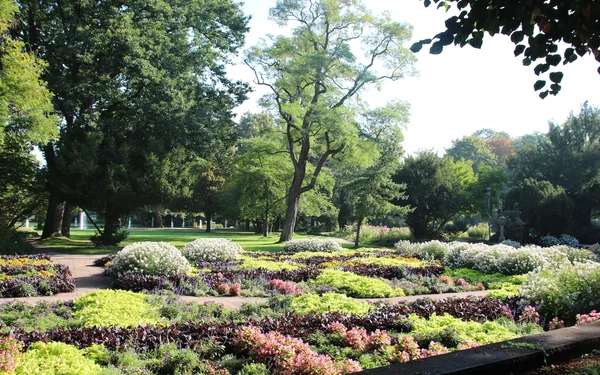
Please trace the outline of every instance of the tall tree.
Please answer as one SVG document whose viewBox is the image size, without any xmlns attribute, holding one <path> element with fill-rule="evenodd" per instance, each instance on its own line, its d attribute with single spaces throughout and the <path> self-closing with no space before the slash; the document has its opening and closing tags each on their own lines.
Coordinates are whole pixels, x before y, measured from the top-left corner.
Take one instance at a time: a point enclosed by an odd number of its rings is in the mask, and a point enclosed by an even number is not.
<svg viewBox="0 0 600 375">
<path fill-rule="evenodd" d="M 19 2 L 21 18 L 20 37 L 48 63 L 46 78 L 50 89 L 55 93 L 54 106 L 61 118 L 60 139 L 56 144 L 47 144 L 44 150 L 50 177 L 50 201 L 44 235 L 49 236 L 58 233 L 65 200 L 102 213 L 106 224 L 102 235 L 109 243 L 117 226 L 119 217 L 137 207 L 159 203 L 169 198 L 164 163 L 179 146 L 196 153 L 190 160 L 205 156 L 235 141 L 235 132 L 231 108 L 241 101 L 246 91 L 246 85 L 226 79 L 224 66 L 242 44 L 247 20 L 233 1 L 161 0 L 150 3 L 145 1 L 67 2 L 48 0 L 41 1 L 23 0 Z"/>
<path fill-rule="evenodd" d="M 271 18 L 281 25 L 295 24 L 291 37 L 279 36 L 272 39 L 270 44 L 263 43 L 251 49 L 247 55 L 246 62 L 254 71 L 256 83 L 267 87 L 271 90 L 268 100 L 278 117 L 285 125 L 288 152 L 294 168 L 294 174 L 288 189 L 285 220 L 280 240 L 285 241 L 292 239 L 301 195 L 313 189 L 326 161 L 352 149 L 352 143 L 358 138 L 358 129 L 353 125 L 354 115 L 352 102 L 363 89 L 380 84 L 383 80 L 397 80 L 412 71 L 414 57 L 401 45 L 410 38 L 411 29 L 408 25 L 391 21 L 389 15 L 373 16 L 359 0 L 349 0 L 341 2 L 324 0 L 279 0 L 270 13 Z M 360 44 L 365 56 L 358 56 L 353 52 Z M 309 164 L 314 167 L 309 175 Z"/>
<path fill-rule="evenodd" d="M 471 161 L 472 163 L 475 174 L 481 166 L 485 165 L 493 167 L 497 166 L 498 163 L 496 155 L 492 151 L 489 145 L 482 139 L 476 136 L 466 136 L 460 139 L 456 139 L 452 141 L 452 146 L 446 150 L 446 155 L 453 158 L 458 161 L 462 159 Z"/>
<path fill-rule="evenodd" d="M 461 160 L 456 162 L 451 159 L 443 159 L 432 152 L 422 152 L 414 156 L 409 156 L 405 161 L 402 167 L 394 176 L 394 182 L 406 185 L 405 198 L 399 201 L 404 204 L 412 206 L 414 210 L 407 215 L 407 222 L 414 236 L 420 239 L 437 237 L 445 224 L 459 214 L 467 214 L 473 211 L 473 203 L 471 196 L 472 188 L 476 181 L 470 161 Z"/>
<path fill-rule="evenodd" d="M 355 241 L 355 247 L 359 247 L 361 226 L 366 219 L 381 217 L 385 217 L 389 215 L 404 216 L 409 210 L 408 206 L 401 207 L 396 204 L 403 196 L 403 186 L 394 182 L 391 178 L 400 165 L 400 158 L 403 152 L 401 144 L 403 137 L 401 128 L 406 126 L 409 120 L 409 106 L 406 102 L 394 101 L 384 107 L 364 111 L 357 124 L 360 130 L 360 136 L 362 147 L 372 150 L 363 161 L 363 166 L 358 166 L 354 168 L 339 168 L 348 172 L 340 175 L 349 182 L 342 182 L 344 192 L 347 196 L 346 200 L 353 218 L 357 226 Z"/>
<path fill-rule="evenodd" d="M 546 181 L 557 188 L 563 188 L 573 203 L 570 217 L 572 218 L 571 229 L 586 228 L 591 225 L 592 211 L 600 207 L 600 108 L 590 106 L 587 102 L 582 105 L 578 114 L 571 113 L 567 120 L 561 125 L 550 122 L 548 134 L 537 142 L 532 142 L 517 150 L 516 155 L 509 160 L 509 166 L 514 173 L 516 179 L 532 178 L 539 181 Z"/>
<path fill-rule="evenodd" d="M 562 62 L 565 64 L 574 62 L 581 56 L 591 53 L 600 63 L 600 3 L 594 0 L 493 0 L 487 1 L 469 0 L 432 0 L 440 7 L 448 9 L 455 3 L 460 13 L 447 19 L 445 23 L 446 29 L 433 37 L 433 42 L 429 53 L 440 54 L 444 47 L 453 43 L 462 47 L 468 44 L 476 48 L 481 48 L 485 31 L 492 36 L 500 33 L 508 36 L 515 45 L 515 56 L 524 55 L 523 64 L 527 66 L 541 60 L 534 68 L 535 75 L 547 73 L 551 83 L 550 88 L 540 93 L 540 97 L 544 98 L 549 94 L 555 95 L 560 91 L 563 74 L 555 68 Z M 411 48 L 415 52 L 419 51 L 424 44 L 431 44 L 432 39 L 426 39 L 415 43 Z M 546 85 L 546 79 L 540 79 L 534 85 L 535 90 L 542 90 Z M 561 55 L 558 51 L 562 43 L 568 46 Z M 431 0 L 423 0 L 426 7 L 431 6 Z"/>
<path fill-rule="evenodd" d="M 31 152 L 35 144 L 48 141 L 57 135 L 56 128 L 57 118 L 51 115 L 52 110 L 51 95 L 41 77 L 45 64 L 32 53 L 26 51 L 24 42 L 12 38 L 10 31 L 16 26 L 15 14 L 18 9 L 12 0 L 0 0 L 0 187 L 0 230 L 10 230 L 19 221 L 24 220 L 44 201 L 42 173 L 38 162 Z"/>
</svg>

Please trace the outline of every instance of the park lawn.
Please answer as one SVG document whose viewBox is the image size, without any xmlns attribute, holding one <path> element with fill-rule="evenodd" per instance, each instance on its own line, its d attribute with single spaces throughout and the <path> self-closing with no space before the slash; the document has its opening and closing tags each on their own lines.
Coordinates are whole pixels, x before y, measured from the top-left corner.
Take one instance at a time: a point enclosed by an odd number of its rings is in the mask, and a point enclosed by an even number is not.
<svg viewBox="0 0 600 375">
<path fill-rule="evenodd" d="M 94 254 L 117 253 L 122 247 L 135 242 L 149 241 L 158 242 L 167 242 L 181 249 L 186 244 L 198 238 L 226 238 L 240 245 L 245 251 L 268 251 L 272 252 L 283 251 L 283 244 L 278 242 L 278 233 L 266 238 L 259 234 L 229 230 L 218 230 L 208 233 L 201 229 L 151 229 L 131 229 L 128 237 L 119 246 L 113 247 L 94 248 L 89 238 L 96 231 L 89 229 L 82 230 L 76 229 L 71 229 L 71 238 L 60 237 L 43 240 L 36 242 L 57 252 L 76 254 Z M 295 234 L 294 239 L 317 237 Z M 342 246 L 350 248 L 353 244 L 342 244 Z"/>
</svg>

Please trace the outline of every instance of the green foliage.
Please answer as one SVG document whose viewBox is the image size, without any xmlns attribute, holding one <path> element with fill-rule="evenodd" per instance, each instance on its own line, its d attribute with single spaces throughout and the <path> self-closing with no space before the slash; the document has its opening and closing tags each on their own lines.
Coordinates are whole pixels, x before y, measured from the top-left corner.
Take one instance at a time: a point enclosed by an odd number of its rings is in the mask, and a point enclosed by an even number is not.
<svg viewBox="0 0 600 375">
<path fill-rule="evenodd" d="M 16 22 L 14 18 L 18 9 L 12 0 L 0 0 L 0 152 L 4 150 L 5 142 L 21 145 L 26 145 L 27 150 L 31 144 L 46 142 L 57 136 L 56 123 L 56 117 L 47 115 L 52 112 L 51 95 L 41 78 L 45 63 L 39 60 L 33 52 L 25 52 L 25 44 L 21 41 L 11 38 L 10 28 L 15 26 Z M 28 150 L 22 154 L 29 154 Z"/>
<path fill-rule="evenodd" d="M 32 250 L 32 246 L 27 240 L 26 233 L 16 230 L 12 228 L 0 225 L 0 254 L 21 254 L 29 252 Z"/>
<path fill-rule="evenodd" d="M 565 265 L 559 268 L 549 268 L 530 274 L 523 285 L 522 292 L 523 297 L 542 314 L 551 317 L 557 316 L 566 321 L 573 322 L 576 314 L 580 314 L 584 311 L 600 310 L 600 303 L 596 297 L 600 291 L 600 268 L 597 263 L 581 263 L 573 265 Z"/>
<path fill-rule="evenodd" d="M 259 363 L 250 363 L 245 365 L 244 365 L 242 369 L 238 372 L 238 375 L 270 375 L 271 373 L 268 369 L 266 365 L 267 364 Z"/>
<path fill-rule="evenodd" d="M 0 313 L 0 321 L 6 326 L 1 329 L 7 334 L 11 326 L 20 328 L 27 332 L 38 330 L 42 332 L 55 328 L 78 324 L 72 321 L 72 311 L 66 304 L 58 304 L 54 305 L 44 302 L 40 302 L 34 305 L 27 304 L 23 302 L 15 302 L 4 304 Z"/>
<path fill-rule="evenodd" d="M 105 222 L 103 243 L 108 245 L 120 217 L 142 206 L 165 202 L 187 189 L 197 175 L 189 165 L 223 152 L 234 143 L 236 136 L 231 109 L 242 101 L 247 91 L 246 84 L 228 79 L 223 65 L 243 44 L 247 20 L 241 12 L 240 5 L 230 1 L 145 2 L 136 0 L 128 3 L 108 2 L 100 4 L 50 1 L 41 6 L 39 2 L 24 0 L 18 2 L 21 17 L 16 24 L 20 26 L 15 35 L 47 62 L 46 77 L 49 89 L 55 94 L 54 109 L 63 124 L 58 142 L 44 147 L 51 189 L 70 202 L 103 215 Z"/>
<path fill-rule="evenodd" d="M 355 315 L 364 315 L 368 313 L 370 309 L 370 305 L 364 302 L 357 301 L 343 294 L 333 293 L 327 293 L 321 296 L 314 294 L 305 294 L 292 300 L 290 308 L 300 314 L 305 314 L 313 312 L 319 313 L 338 312 Z"/>
<path fill-rule="evenodd" d="M 438 236 L 444 225 L 458 214 L 470 212 L 473 205 L 470 194 L 472 187 L 476 180 L 469 161 L 463 161 L 444 160 L 432 152 L 423 152 L 413 156 L 409 156 L 402 167 L 396 174 L 394 178 L 395 182 L 405 184 L 407 197 L 402 202 L 416 208 L 407 215 L 407 223 L 416 239 L 429 238 Z"/>
<path fill-rule="evenodd" d="M 115 326 L 126 327 L 137 326 L 143 324 L 154 325 L 158 324 L 162 321 L 159 314 L 158 307 L 150 304 L 145 295 L 128 291 L 114 290 L 102 290 L 84 295 L 74 300 L 74 318 L 81 320 L 84 325 L 89 327 L 98 326 Z"/>
<path fill-rule="evenodd" d="M 86 351 L 78 349 L 74 346 L 58 342 L 51 342 L 47 343 L 41 342 L 35 342 L 29 346 L 28 350 L 23 355 L 18 364 L 15 375 L 31 375 L 35 374 L 54 375 L 97 375 L 101 373 L 102 369 L 91 359 L 86 357 Z"/>
<path fill-rule="evenodd" d="M 162 344 L 149 355 L 150 359 L 156 372 L 162 374 L 184 374 L 193 373 L 194 370 L 197 370 L 200 364 L 200 359 L 197 353 L 190 349 L 178 348 L 176 344 L 172 343 Z"/>
<path fill-rule="evenodd" d="M 524 220 L 541 235 L 551 234 L 556 230 L 555 236 L 564 233 L 572 234 L 584 242 L 593 243 L 594 239 L 583 239 L 578 232 L 590 233 L 592 212 L 600 207 L 600 201 L 597 194 L 597 188 L 600 183 L 600 149 L 598 145 L 600 138 L 600 109 L 584 102 L 578 114 L 571 113 L 565 122 L 559 125 L 550 122 L 548 133 L 544 136 L 533 137 L 522 145 L 508 163 L 516 181 L 523 181 L 509 197 L 513 197 L 512 201 L 516 202 Z M 569 228 L 560 232 L 557 227 Z M 551 214 L 553 219 L 549 222 Z"/>
<path fill-rule="evenodd" d="M 543 60 L 534 67 L 535 75 L 546 73 L 551 83 L 550 88 L 540 93 L 540 97 L 545 98 L 548 94 L 556 95 L 560 90 L 563 73 L 554 68 L 561 63 L 565 64 L 574 62 L 581 56 L 590 53 L 597 56 L 599 52 L 600 38 L 599 27 L 595 21 L 600 11 L 598 4 L 591 1 L 564 2 L 556 0 L 548 1 L 498 0 L 493 7 L 475 0 L 455 1 L 432 0 L 440 9 L 443 5 L 447 11 L 454 3 L 461 12 L 445 21 L 446 30 L 435 35 L 429 53 L 436 54 L 442 53 L 443 47 L 453 43 L 462 47 L 468 44 L 475 48 L 481 48 L 485 31 L 491 36 L 501 33 L 509 37 L 515 45 L 515 56 L 524 55 L 523 65 L 528 66 L 533 62 Z M 432 43 L 432 39 L 424 39 L 412 45 L 411 50 L 417 52 L 426 44 Z M 546 86 L 546 80 L 537 80 L 533 88 L 537 91 Z M 564 42 L 568 46 L 562 55 L 558 53 L 559 47 Z M 424 0 L 425 7 L 432 4 L 431 0 Z"/>
<path fill-rule="evenodd" d="M 573 206 L 572 200 L 568 196 L 565 190 L 561 187 L 552 185 L 549 181 L 540 181 L 530 178 L 528 178 L 515 185 L 510 191 L 507 200 L 507 205 L 518 207 L 521 213 L 521 217 L 529 228 L 533 230 L 540 235 L 546 235 L 548 234 L 558 236 L 563 233 L 567 232 L 572 220 L 570 216 Z"/>
<path fill-rule="evenodd" d="M 467 231 L 467 233 L 470 239 L 477 240 L 483 240 L 488 239 L 488 234 L 489 228 L 487 223 L 480 223 L 473 227 L 470 227 Z"/>
<path fill-rule="evenodd" d="M 317 284 L 325 284 L 339 290 L 344 291 L 347 295 L 360 298 L 383 297 L 387 297 L 404 296 L 402 289 L 393 287 L 383 280 L 364 276 L 360 276 L 350 272 L 331 269 L 326 269 L 313 282 Z"/>
<path fill-rule="evenodd" d="M 389 15 L 374 16 L 357 0 L 346 2 L 319 1 L 315 2 L 298 0 L 291 2 L 279 1 L 270 13 L 273 20 L 281 25 L 295 24 L 291 36 L 272 37 L 270 44 L 264 42 L 250 49 L 246 56 L 246 63 L 253 69 L 257 83 L 270 89 L 273 95 L 268 96 L 264 102 L 275 110 L 283 126 L 286 137 L 286 148 L 292 162 L 294 174 L 288 188 L 286 219 L 281 237 L 282 242 L 292 238 L 299 199 L 302 194 L 315 189 L 317 181 L 327 160 L 335 156 L 351 157 L 360 154 L 357 142 L 359 131 L 355 125 L 355 107 L 352 102 L 357 93 L 368 87 L 378 86 L 384 79 L 397 80 L 409 73 L 414 60 L 410 53 L 402 46 L 404 41 L 410 38 L 410 29 L 407 25 L 392 21 Z M 366 56 L 354 55 L 354 46 L 362 46 Z M 363 32 L 355 33 L 359 28 Z"/>
<path fill-rule="evenodd" d="M 472 166 L 475 173 L 479 171 L 482 166 L 495 167 L 498 165 L 497 158 L 493 153 L 491 148 L 482 138 L 475 136 L 466 136 L 461 139 L 456 139 L 452 141 L 452 146 L 446 150 L 446 155 L 456 160 L 469 160 L 473 162 Z"/>
<path fill-rule="evenodd" d="M 499 283 L 509 283 L 515 285 L 520 286 L 526 278 L 524 275 L 504 275 L 500 273 L 486 274 L 477 270 L 466 268 L 461 268 L 453 269 L 447 267 L 443 274 L 449 276 L 454 279 L 462 278 L 472 284 L 476 284 L 481 281 L 486 287 L 490 287 L 492 284 Z"/>
<path fill-rule="evenodd" d="M 240 266 L 241 269 L 263 269 L 271 271 L 288 270 L 295 270 L 300 268 L 298 265 L 284 262 L 280 262 L 265 260 L 258 259 L 250 257 L 243 256 L 239 258 L 244 261 Z"/>
<path fill-rule="evenodd" d="M 450 329 L 456 333 L 462 342 L 467 340 L 476 342 L 483 345 L 497 342 L 504 341 L 518 337 L 517 332 L 506 327 L 496 322 L 490 321 L 482 323 L 471 321 L 464 321 L 458 318 L 455 318 L 448 314 L 443 314 L 441 317 L 434 313 L 429 319 L 420 318 L 414 314 L 410 314 L 410 319 L 413 323 L 413 330 L 411 334 L 417 336 L 430 337 L 434 335 L 440 335 L 445 330 Z M 542 332 L 542 328 L 538 326 L 538 332 Z"/>
</svg>

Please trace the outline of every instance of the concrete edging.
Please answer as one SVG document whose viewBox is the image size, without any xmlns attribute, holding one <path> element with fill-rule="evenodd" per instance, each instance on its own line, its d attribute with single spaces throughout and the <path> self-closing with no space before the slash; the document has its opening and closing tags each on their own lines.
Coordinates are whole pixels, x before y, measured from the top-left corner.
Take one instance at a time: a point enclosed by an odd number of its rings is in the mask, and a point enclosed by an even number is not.
<svg viewBox="0 0 600 375">
<path fill-rule="evenodd" d="M 422 360 L 400 363 L 364 371 L 354 374 L 369 375 L 437 375 L 450 374 L 473 375 L 477 374 L 496 375 L 516 374 L 535 369 L 545 365 L 565 361 L 590 352 L 594 349 L 600 348 L 600 323 L 593 323 L 536 334 L 502 342 L 428 358 Z"/>
</svg>

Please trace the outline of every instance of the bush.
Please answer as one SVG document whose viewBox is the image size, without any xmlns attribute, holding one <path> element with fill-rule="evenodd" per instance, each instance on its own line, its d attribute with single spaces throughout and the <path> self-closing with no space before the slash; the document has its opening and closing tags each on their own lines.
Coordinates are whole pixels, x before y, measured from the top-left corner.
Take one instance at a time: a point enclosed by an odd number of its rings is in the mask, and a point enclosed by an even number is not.
<svg viewBox="0 0 600 375">
<path fill-rule="evenodd" d="M 468 229 L 467 232 L 469 238 L 474 240 L 478 240 L 482 241 L 483 240 L 487 240 L 489 231 L 488 224 L 484 223 L 481 223 L 477 225 Z"/>
<path fill-rule="evenodd" d="M 236 260 L 242 251 L 242 247 L 239 245 L 227 239 L 217 238 L 204 238 L 202 239 L 197 239 L 185 245 L 184 249 L 182 251 L 183 256 L 193 263 L 200 262 L 223 262 Z"/>
<path fill-rule="evenodd" d="M 579 246 L 579 241 L 573 236 L 566 234 L 562 234 L 560 237 L 559 241 L 561 245 L 567 245 L 565 246 L 575 247 Z"/>
<path fill-rule="evenodd" d="M 57 342 L 51 342 L 47 343 L 41 342 L 34 342 L 23 355 L 16 370 L 15 375 L 28 375 L 33 374 L 56 375 L 97 375 L 101 373 L 102 369 L 91 359 L 85 358 L 85 351 L 77 349 L 75 346 Z"/>
<path fill-rule="evenodd" d="M 4 226 L 0 226 L 0 254 L 18 254 L 27 253 L 31 252 L 32 248 L 30 244 L 27 240 L 27 232 L 19 231 L 13 228 L 9 228 Z"/>
<path fill-rule="evenodd" d="M 90 241 L 92 242 L 95 247 L 111 246 L 115 246 L 126 239 L 129 236 L 130 232 L 126 230 L 117 230 L 109 237 L 97 233 L 89 237 Z"/>
<path fill-rule="evenodd" d="M 547 235 L 549 236 L 544 236 L 540 237 L 539 242 L 540 246 L 544 247 L 548 247 L 555 246 L 559 245 L 560 243 L 559 239 L 553 236 L 551 236 Z"/>
<path fill-rule="evenodd" d="M 292 240 L 285 243 L 284 248 L 285 251 L 294 253 L 307 251 L 312 252 L 330 252 L 341 251 L 342 249 L 341 245 L 334 240 L 328 239 L 329 240 L 324 240 L 316 238 L 308 238 L 306 239 Z"/>
<path fill-rule="evenodd" d="M 515 248 L 519 248 L 521 247 L 521 243 L 517 242 L 519 241 L 507 240 L 505 240 L 500 244 L 510 246 Z"/>
<path fill-rule="evenodd" d="M 325 284 L 337 289 L 346 292 L 350 297 L 367 298 L 404 296 L 402 289 L 394 288 L 382 280 L 374 278 L 356 275 L 354 273 L 330 269 L 326 269 L 313 281 L 318 284 Z"/>
<path fill-rule="evenodd" d="M 147 297 L 142 294 L 128 291 L 116 290 L 102 290 L 84 295 L 74 300 L 74 318 L 81 320 L 84 325 L 89 327 L 98 326 L 107 326 L 134 327 L 142 324 L 157 325 L 161 320 L 158 307 L 152 305 L 147 301 Z"/>
<path fill-rule="evenodd" d="M 320 313 L 339 312 L 349 314 L 362 316 L 368 313 L 370 309 L 370 305 L 364 302 L 354 300 L 354 299 L 338 293 L 327 293 L 322 296 L 315 294 L 306 294 L 292 300 L 290 308 L 300 314 L 315 313 Z"/>
<path fill-rule="evenodd" d="M 183 274 L 191 270 L 189 263 L 177 248 L 165 242 L 138 242 L 126 246 L 116 255 L 111 265 L 107 268 L 107 272 L 114 277 L 119 277 L 132 274 L 141 275 L 162 275 L 171 276 Z"/>
<path fill-rule="evenodd" d="M 600 293 L 600 265 L 593 263 L 580 263 L 573 265 L 565 265 L 559 268 L 543 270 L 529 275 L 522 288 L 522 294 L 537 310 L 548 318 L 556 316 L 567 321 L 573 322 L 576 314 L 594 309 L 600 309 L 600 301 L 598 297 Z"/>
<path fill-rule="evenodd" d="M 391 246 L 395 243 L 401 240 L 408 240 L 412 238 L 412 236 L 409 228 L 405 227 L 400 228 L 396 227 L 390 228 L 386 226 L 373 226 L 365 225 L 361 227 L 360 242 L 364 244 L 384 246 Z M 353 226 L 347 226 L 344 232 L 346 240 L 354 241 L 357 232 Z"/>
</svg>

